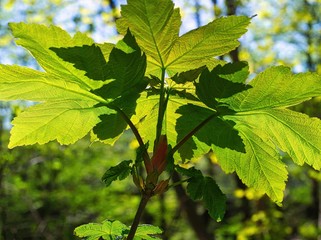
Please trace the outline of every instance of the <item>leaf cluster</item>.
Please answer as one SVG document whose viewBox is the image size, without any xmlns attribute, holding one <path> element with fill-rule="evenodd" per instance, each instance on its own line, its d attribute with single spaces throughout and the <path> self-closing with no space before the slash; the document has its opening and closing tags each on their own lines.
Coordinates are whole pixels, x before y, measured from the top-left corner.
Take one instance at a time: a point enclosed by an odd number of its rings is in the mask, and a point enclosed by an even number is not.
<svg viewBox="0 0 321 240">
<path fill-rule="evenodd" d="M 29 100 L 38 102 L 14 118 L 9 147 L 49 142 L 55 140 L 62 144 L 71 144 L 91 133 L 92 140 L 113 144 L 127 128 L 131 128 L 144 152 L 144 164 L 149 159 L 147 151 L 152 152 L 153 146 L 145 147 L 146 142 L 157 144 L 161 135 L 166 135 L 171 149 L 168 156 L 174 156 L 176 163 L 196 158 L 211 150 L 216 155 L 219 164 L 226 173 L 235 172 L 245 184 L 267 194 L 274 202 L 281 203 L 287 177 L 286 165 L 282 161 L 280 153 L 287 153 L 298 166 L 306 163 L 319 170 L 321 166 L 321 121 L 287 108 L 321 95 L 321 76 L 314 73 L 293 74 L 289 68 L 282 66 L 271 67 L 255 76 L 253 80 L 248 80 L 249 68 L 246 62 L 227 63 L 216 58 L 236 48 L 240 43 L 236 40 L 244 34 L 251 19 L 245 16 L 234 16 L 218 18 L 204 26 L 181 35 L 179 33 L 181 20 L 179 11 L 170 0 L 145 1 L 141 0 L 128 0 L 128 4 L 122 6 L 121 17 L 117 24 L 118 31 L 125 36 L 115 45 L 110 43 L 98 44 L 83 34 L 77 33 L 72 37 L 59 27 L 20 23 L 11 23 L 10 27 L 17 43 L 30 51 L 44 71 L 40 71 L 18 66 L 0 65 L 0 99 L 6 101 L 17 100 Z M 190 177 L 187 189 L 192 199 L 202 199 L 213 217 L 221 220 L 224 199 L 214 180 L 190 169 L 186 172 L 181 169 L 181 173 Z M 103 178 L 107 185 L 117 179 L 123 179 L 130 173 L 129 160 L 109 170 Z"/>
</svg>

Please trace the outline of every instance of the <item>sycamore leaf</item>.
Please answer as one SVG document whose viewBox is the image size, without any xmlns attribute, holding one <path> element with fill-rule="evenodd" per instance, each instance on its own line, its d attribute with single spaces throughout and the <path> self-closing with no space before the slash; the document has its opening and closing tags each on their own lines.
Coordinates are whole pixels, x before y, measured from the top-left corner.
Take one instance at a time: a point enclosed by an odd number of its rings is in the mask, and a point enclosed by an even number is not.
<svg viewBox="0 0 321 240">
<path fill-rule="evenodd" d="M 113 181 L 114 181 L 118 179 L 121 180 L 125 179 L 130 173 L 131 169 L 130 164 L 133 162 L 130 160 L 126 160 L 124 161 L 123 161 L 117 165 L 108 169 L 104 174 L 102 178 L 102 180 L 105 184 L 107 188 Z"/>
<path fill-rule="evenodd" d="M 45 99 L 50 100 L 59 100 L 63 99 L 68 100 L 74 100 L 81 99 L 91 101 L 103 102 L 104 99 L 82 88 L 77 84 L 68 80 L 70 79 L 57 78 L 53 75 L 31 69 L 25 67 L 4 65 L 0 65 L 0 92 L 1 90 L 0 100 L 4 100 L 7 101 L 21 99 L 19 100 L 42 101 Z"/>
<path fill-rule="evenodd" d="M 272 67 L 257 75 L 249 84 L 252 88 L 234 95 L 229 98 L 223 99 L 221 101 L 228 104 L 230 108 L 236 111 L 251 111 L 261 109 L 284 107 L 292 106 L 312 98 L 312 97 L 321 95 L 321 76 L 314 73 L 308 73 L 292 74 L 289 67 L 279 66 L 275 67 Z"/>
<path fill-rule="evenodd" d="M 321 167 L 321 163 L 320 159 L 321 155 L 321 143 L 320 139 L 321 135 L 321 123 L 320 119 L 314 118 L 309 118 L 306 114 L 299 113 L 286 109 L 267 109 L 265 110 L 256 111 L 250 114 L 245 115 L 241 114 L 228 118 L 233 119 L 234 122 L 245 121 L 249 125 L 260 133 L 262 131 L 269 136 L 269 141 L 291 157 L 294 162 L 300 165 L 306 163 L 319 170 Z"/>
<path fill-rule="evenodd" d="M 135 113 L 136 100 L 139 96 L 139 92 L 143 91 L 147 84 L 144 78 L 146 63 L 146 58 L 139 48 L 130 32 L 110 51 L 111 45 L 106 44 L 100 45 L 93 45 L 91 40 L 81 34 L 77 34 L 72 38 L 58 27 L 46 27 L 42 25 L 29 24 L 11 24 L 12 32 L 19 38 L 18 43 L 29 49 L 47 72 L 42 72 L 23 67 L 0 65 L 0 99 L 5 101 L 21 99 L 40 102 L 38 104 L 28 108 L 14 119 L 11 134 L 9 147 L 38 143 L 43 144 L 55 139 L 62 144 L 71 144 L 83 137 L 103 120 L 105 129 L 113 129 L 112 125 L 119 117 L 117 109 L 122 109 L 129 115 Z M 122 122 L 113 132 L 109 138 L 116 138 L 128 126 Z M 41 31 L 46 35 L 37 42 L 41 35 Z M 106 120 L 103 116 L 112 116 Z M 123 105 L 128 101 L 131 105 Z"/>
<path fill-rule="evenodd" d="M 206 25 L 191 31 L 183 35 L 177 40 L 172 48 L 165 65 L 170 74 L 173 75 L 176 73 L 198 68 L 205 65 L 210 61 L 212 61 L 213 57 L 222 55 L 234 49 L 239 45 L 238 38 L 246 32 L 246 28 L 250 22 L 250 18 L 243 16 L 231 16 L 227 17 L 219 18 Z"/>
<path fill-rule="evenodd" d="M 233 149 L 243 153 L 245 150 L 243 142 L 237 131 L 234 128 L 235 123 L 232 121 L 224 119 L 218 116 L 216 112 L 210 109 L 199 106 L 188 104 L 177 109 L 176 113 L 182 115 L 177 120 L 175 128 L 177 133 L 177 142 L 184 138 L 190 132 L 202 122 L 208 120 L 204 126 L 178 150 L 183 161 L 194 157 L 199 157 L 210 150 L 212 145 L 215 145 L 224 148 Z"/>
<path fill-rule="evenodd" d="M 199 200 L 197 199 L 203 200 L 204 206 L 208 211 L 209 215 L 214 219 L 219 222 L 224 217 L 226 205 L 226 198 L 216 183 L 213 178 L 207 177 L 197 178 L 192 178 L 189 182 L 187 186 L 187 190 L 190 197 L 194 200 Z"/>
<path fill-rule="evenodd" d="M 147 55 L 148 57 L 148 61 L 159 67 L 157 68 L 163 67 L 174 42 L 178 38 L 179 30 L 181 22 L 180 17 L 179 10 L 174 8 L 174 3 L 170 0 L 157 0 L 153 1 L 139 0 L 128 0 L 126 5 L 121 5 L 121 13 L 122 17 L 117 22 L 117 27 L 120 32 L 123 33 L 129 28 L 136 38 L 138 43 Z"/>
<path fill-rule="evenodd" d="M 160 240 L 162 238 L 157 237 L 157 235 L 160 235 L 163 231 L 158 227 L 151 225 L 145 224 L 141 224 L 143 225 L 139 225 L 135 234 L 134 240 L 152 240 L 156 239 Z"/>
<path fill-rule="evenodd" d="M 116 106 L 122 110 L 129 119 L 135 112 L 136 102 L 139 97 L 139 93 L 145 89 L 148 83 L 144 76 L 146 68 L 146 56 L 141 51 L 134 38 L 129 31 L 124 38 L 124 39 L 118 42 L 115 48 L 111 51 L 107 65 L 108 70 L 109 68 L 108 76 L 114 80 L 100 88 L 94 91 L 98 95 L 115 99 L 108 105 L 112 106 Z M 94 133 L 98 138 L 100 140 L 106 143 L 113 143 L 127 127 L 127 124 L 119 112 L 117 112 L 101 116 L 101 121 L 94 129 Z"/>
<path fill-rule="evenodd" d="M 44 25 L 20 23 L 10 23 L 9 25 L 14 37 L 17 38 L 16 43 L 29 50 L 43 69 L 48 73 L 50 73 L 57 78 L 67 79 L 71 82 L 77 83 L 78 85 L 87 90 L 90 89 L 94 89 L 103 85 L 103 81 L 97 81 L 84 76 L 85 72 L 75 68 L 72 64 L 62 60 L 49 48 L 53 47 L 57 48 L 64 47 L 62 48 L 87 45 L 91 45 L 95 42 L 84 34 L 78 33 L 72 38 L 69 34 L 60 28 L 55 26 L 48 27 Z"/>
<path fill-rule="evenodd" d="M 189 177 L 190 177 L 187 187 L 187 191 L 192 200 L 196 201 L 197 200 L 203 200 L 204 206 L 208 211 L 211 217 L 217 221 L 221 221 L 225 213 L 226 203 L 226 198 L 219 188 L 214 179 L 208 177 L 204 177 L 201 171 L 196 169 L 192 167 L 187 169 L 177 166 L 176 165 L 176 170 L 180 173 Z"/>
<path fill-rule="evenodd" d="M 321 167 L 321 144 L 320 140 L 321 136 L 321 120 L 314 118 L 309 118 L 308 116 L 285 109 L 281 109 L 295 104 L 321 94 L 321 77 L 316 74 L 309 73 L 293 75 L 287 67 L 272 67 L 257 76 L 250 84 L 252 88 L 221 100 L 223 102 L 229 104 L 230 108 L 237 112 L 232 115 L 227 115 L 222 118 L 232 120 L 235 124 L 234 128 L 238 131 L 245 145 L 245 153 L 224 149 L 214 146 L 213 149 L 222 168 L 227 172 L 235 171 L 245 184 L 254 188 L 259 191 L 264 192 L 273 200 L 279 203 L 282 201 L 287 173 L 285 166 L 280 160 L 279 150 L 285 152 L 299 165 L 306 163 L 319 170 Z"/>
<path fill-rule="evenodd" d="M 100 120 L 98 116 L 114 111 L 104 107 L 100 107 L 96 108 L 92 106 L 95 102 L 77 100 L 79 101 L 61 101 L 49 102 L 38 104 L 28 108 L 27 110 L 21 113 L 14 119 L 12 123 L 14 127 L 11 129 L 11 133 L 9 147 L 10 148 L 23 145 L 30 145 L 36 143 L 43 144 L 56 139 L 61 144 L 70 144 L 75 142 L 86 135 Z"/>
<path fill-rule="evenodd" d="M 141 51 L 135 40 L 134 36 L 128 31 L 124 38 L 118 42 L 115 48 L 110 52 L 109 59 L 108 63 L 106 64 L 108 79 L 114 79 L 111 82 L 94 91 L 97 94 L 101 96 L 105 96 L 109 98 L 115 99 L 124 95 L 131 94 L 134 92 L 140 92 L 144 90 L 147 84 L 147 82 L 144 77 L 145 72 L 146 68 L 146 56 Z"/>
<path fill-rule="evenodd" d="M 199 78 L 198 82 L 195 83 L 196 89 L 196 94 L 202 102 L 206 104 L 209 107 L 215 109 L 217 105 L 220 98 L 227 98 L 235 94 L 243 91 L 251 87 L 244 84 L 248 74 L 247 68 L 248 70 L 247 64 L 241 65 L 239 63 L 231 64 L 227 64 L 223 66 L 219 65 L 210 71 L 206 68 L 203 70 Z"/>
<path fill-rule="evenodd" d="M 89 45 L 80 46 L 65 48 L 57 48 L 51 47 L 50 49 L 56 53 L 60 58 L 67 62 L 73 63 L 75 68 L 85 71 L 85 76 L 91 79 L 96 80 L 106 80 L 110 79 L 109 73 L 109 68 L 105 65 L 107 65 L 106 60 L 102 52 L 100 47 L 94 44 L 89 46 Z M 110 44 L 109 47 L 111 52 L 114 45 Z M 108 47 L 105 44 L 104 47 Z"/>
<path fill-rule="evenodd" d="M 235 171 L 244 183 L 258 191 L 266 193 L 271 199 L 278 203 L 282 202 L 287 174 L 285 164 L 280 161 L 280 150 L 287 153 L 298 165 L 306 163 L 317 169 L 321 168 L 321 120 L 314 118 L 310 118 L 305 115 L 281 108 L 287 107 L 321 94 L 321 79 L 319 75 L 310 73 L 293 75 L 287 67 L 273 67 L 260 74 L 249 84 L 250 88 L 244 91 L 237 91 L 233 92 L 233 88 L 227 90 L 232 92 L 225 95 L 218 96 L 222 91 L 215 93 L 220 84 L 212 85 L 204 84 L 201 91 L 197 91 L 203 80 L 196 84 L 196 92 L 201 100 L 208 105 L 212 104 L 215 99 L 229 107 L 223 111 L 219 108 L 217 114 L 221 120 L 229 123 L 236 135 L 229 139 L 230 134 L 222 126 L 216 127 L 211 126 L 215 118 L 207 123 L 188 141 L 178 150 L 183 159 L 199 155 L 202 151 L 207 152 L 211 147 L 224 171 L 229 172 Z M 176 129 L 178 133 L 178 140 L 188 133 L 188 128 L 192 129 L 196 122 L 203 121 L 195 118 L 196 115 L 205 119 L 211 116 L 211 110 L 198 106 L 187 105 L 180 107 L 176 112 L 182 115 L 177 120 Z M 234 83 L 245 83 L 245 72 L 241 71 L 238 79 L 228 74 L 225 79 Z M 232 145 L 237 146 L 236 138 L 246 149 L 232 149 Z M 223 136 L 227 139 L 224 147 L 222 139 L 216 142 L 214 136 Z M 205 77 L 204 82 L 210 82 Z M 190 112 L 196 113 L 191 116 Z M 208 100 L 212 97 L 212 102 Z"/>
<path fill-rule="evenodd" d="M 116 237 L 124 236 L 125 232 L 129 230 L 127 226 L 120 222 L 116 220 L 117 221 L 111 221 L 107 220 L 102 223 L 103 224 L 94 223 L 90 223 L 82 225 L 78 227 L 74 230 L 74 234 L 79 237 L 84 238 L 87 240 L 93 240 L 106 239 L 110 240 L 111 239 L 116 239 Z"/>
</svg>

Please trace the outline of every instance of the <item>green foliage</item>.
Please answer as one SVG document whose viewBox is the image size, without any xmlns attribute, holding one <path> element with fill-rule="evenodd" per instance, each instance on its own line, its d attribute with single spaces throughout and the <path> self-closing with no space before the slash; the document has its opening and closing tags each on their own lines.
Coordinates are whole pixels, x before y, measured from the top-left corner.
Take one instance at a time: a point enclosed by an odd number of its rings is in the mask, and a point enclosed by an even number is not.
<svg viewBox="0 0 321 240">
<path fill-rule="evenodd" d="M 187 191 L 192 200 L 203 200 L 205 208 L 208 210 L 210 216 L 217 221 L 221 221 L 223 217 L 225 212 L 226 198 L 224 194 L 223 194 L 213 178 L 206 176 L 204 177 L 200 171 L 194 168 L 184 169 L 180 167 L 177 167 L 177 171 L 181 172 L 184 175 L 188 176 L 190 178 L 188 180 Z"/>
<path fill-rule="evenodd" d="M 127 160 L 120 163 L 116 166 L 109 168 L 104 174 L 102 178 L 102 180 L 105 184 L 107 188 L 113 181 L 114 181 L 118 179 L 121 180 L 125 179 L 130 173 L 131 169 L 130 165 L 132 162 L 131 160 Z"/>
<path fill-rule="evenodd" d="M 11 23 L 10 27 L 17 43 L 30 51 L 44 71 L 37 71 L 23 67 L 0 65 L 0 99 L 5 101 L 18 100 L 29 100 L 39 102 L 14 118 L 9 147 L 39 143 L 43 144 L 56 139 L 60 144 L 71 144 L 82 138 L 90 132 L 93 140 L 113 144 L 129 126 L 132 130 L 140 146 L 141 158 L 137 159 L 134 165 L 143 162 L 145 166 L 145 173 L 140 169 L 130 167 L 131 161 L 125 161 L 107 171 L 103 177 L 107 187 L 116 179 L 121 180 L 134 173 L 134 180 L 145 200 L 168 189 L 168 180 L 159 178 L 168 160 L 178 163 L 196 158 L 212 150 L 225 173 L 235 172 L 246 185 L 252 187 L 258 192 L 265 193 L 278 204 L 282 203 L 287 175 L 286 165 L 281 158 L 281 152 L 287 153 L 297 165 L 306 163 L 317 170 L 321 169 L 321 120 L 286 109 L 321 94 L 321 76 L 313 73 L 292 74 L 286 66 L 271 67 L 259 74 L 252 81 L 247 80 L 249 66 L 244 62 L 229 64 L 215 58 L 236 48 L 239 44 L 237 40 L 246 30 L 251 18 L 243 16 L 233 16 L 220 18 L 179 37 L 180 19 L 179 11 L 170 0 L 147 1 L 143 0 L 130 0 L 127 5 L 122 6 L 122 16 L 117 25 L 124 38 L 116 44 L 95 44 L 91 39 L 80 33 L 72 37 L 59 27 L 19 23 Z M 175 167 L 180 173 L 189 176 L 187 190 L 193 200 L 202 199 L 211 216 L 220 222 L 225 212 L 225 197 L 213 179 L 192 168 L 185 170 Z M 94 239 L 122 235 L 127 228 L 118 222 L 106 222 L 102 224 L 90 224 L 76 229 L 76 234 Z M 138 228 L 136 237 L 146 238 L 145 230 Z M 158 171 L 154 171 L 151 159 L 160 165 Z M 162 143 L 162 151 L 158 152 L 158 145 Z M 139 216 L 143 209 L 138 209 Z"/>
<path fill-rule="evenodd" d="M 97 240 L 101 239 L 114 240 L 118 240 L 125 239 L 128 233 L 129 229 L 126 225 L 118 221 L 111 221 L 107 220 L 100 224 L 94 223 L 85 224 L 80 226 L 75 229 L 75 235 L 83 238 L 87 240 Z M 155 235 L 163 233 L 159 228 L 151 225 L 143 225 L 138 226 L 136 234 L 134 240 L 146 240 L 161 239 L 152 235 Z"/>
</svg>

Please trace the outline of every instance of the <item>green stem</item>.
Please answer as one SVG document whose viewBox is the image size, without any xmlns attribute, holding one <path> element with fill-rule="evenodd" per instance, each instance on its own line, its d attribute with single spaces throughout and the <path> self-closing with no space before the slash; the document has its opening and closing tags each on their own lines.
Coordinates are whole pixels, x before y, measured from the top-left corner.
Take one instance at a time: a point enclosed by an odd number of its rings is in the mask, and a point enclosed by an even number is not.
<svg viewBox="0 0 321 240">
<path fill-rule="evenodd" d="M 188 181 L 190 178 L 189 178 L 182 180 L 174 183 L 169 186 L 169 188 L 177 186 L 183 184 L 183 183 Z"/>
<path fill-rule="evenodd" d="M 146 206 L 151 196 L 145 193 L 143 193 L 140 203 L 138 208 L 134 219 L 132 224 L 128 235 L 126 239 L 127 240 L 133 240 L 134 237 L 140 221 L 141 217 Z"/>
<path fill-rule="evenodd" d="M 176 145 L 172 148 L 171 153 L 172 155 L 186 142 L 198 131 L 211 120 L 219 114 L 215 113 L 214 113 L 204 120 L 191 131 Z"/>
<path fill-rule="evenodd" d="M 119 107 L 115 106 L 108 105 L 108 107 L 118 112 L 121 116 L 126 122 L 130 127 L 138 142 L 140 146 L 143 150 L 143 159 L 145 166 L 149 164 L 150 160 L 150 158 L 144 143 L 143 140 L 136 127 L 133 123 L 128 117 Z"/>
<path fill-rule="evenodd" d="M 160 93 L 159 103 L 158 116 L 157 124 L 156 129 L 156 133 L 155 146 L 157 146 L 162 130 L 163 121 L 166 107 L 165 98 L 165 68 L 162 68 L 161 82 Z"/>
</svg>

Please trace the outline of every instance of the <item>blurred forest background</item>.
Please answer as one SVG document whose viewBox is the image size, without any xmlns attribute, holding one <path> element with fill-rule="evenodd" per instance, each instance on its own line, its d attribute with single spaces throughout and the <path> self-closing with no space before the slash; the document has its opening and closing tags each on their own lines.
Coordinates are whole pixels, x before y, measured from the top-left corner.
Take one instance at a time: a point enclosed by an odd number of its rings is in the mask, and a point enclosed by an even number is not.
<svg viewBox="0 0 321 240">
<path fill-rule="evenodd" d="M 123 160 L 133 158 L 136 145 L 130 133 L 126 134 L 112 147 L 96 143 L 91 144 L 89 139 L 84 139 L 71 146 L 61 146 L 54 142 L 42 146 L 20 147 L 11 150 L 7 149 L 10 126 L 9 121 L 29 103 L 13 102 L 9 104 L 0 103 L 0 239 L 9 240 L 37 240 L 76 239 L 73 235 L 73 230 L 76 226 L 90 222 L 100 222 L 106 219 L 118 219 L 130 226 L 139 201 L 139 193 L 130 181 L 112 183 L 111 187 L 105 188 L 100 179 L 105 170 Z M 205 172 L 214 176 L 228 198 L 227 214 L 221 223 L 217 223 L 210 218 L 199 203 L 188 201 L 183 187 L 178 187 L 167 192 L 161 197 L 152 199 L 148 206 L 142 222 L 155 224 L 166 230 L 162 239 L 179 240 L 199 239 L 204 240 L 246 240 L 321 239 L 321 174 L 307 166 L 299 167 L 289 162 L 289 177 L 282 207 L 276 205 L 267 198 L 245 187 L 234 174 L 225 175 L 210 157 L 205 156 L 196 163 Z M 241 38 L 241 47 L 223 57 L 227 61 L 248 61 L 252 72 L 259 72 L 271 65 L 283 64 L 292 67 L 294 72 L 311 71 L 321 72 L 321 0 L 268 0 L 264 1 L 246 0 L 174 0 L 176 6 L 181 8 L 183 19 L 182 33 L 207 23 L 220 16 L 237 15 L 257 16 L 253 18 L 247 34 Z M 124 0 L 0 0 L 0 64 L 18 64 L 40 69 L 33 58 L 20 47 L 15 45 L 6 23 L 22 21 L 30 23 L 57 24 L 72 34 L 78 31 L 86 32 L 98 42 L 110 41 L 115 42 L 119 37 L 114 23 L 120 15 L 120 4 L 126 4 Z M 321 118 L 321 100 L 317 98 L 294 108 L 313 116 Z"/>
</svg>

